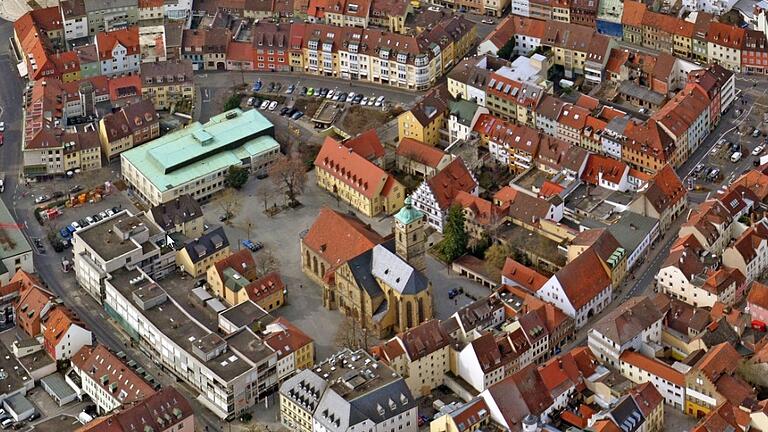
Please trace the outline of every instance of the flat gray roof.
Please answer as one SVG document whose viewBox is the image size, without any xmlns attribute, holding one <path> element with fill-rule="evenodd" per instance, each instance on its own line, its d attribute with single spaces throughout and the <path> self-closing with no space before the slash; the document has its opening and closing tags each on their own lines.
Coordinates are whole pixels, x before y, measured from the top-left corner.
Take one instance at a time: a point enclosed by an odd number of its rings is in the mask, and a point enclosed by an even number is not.
<svg viewBox="0 0 768 432">
<path fill-rule="evenodd" d="M 131 225 L 136 225 L 143 224 L 149 232 L 149 236 L 152 237 L 160 232 L 156 225 L 143 213 L 131 217 L 125 209 L 111 218 L 108 218 L 84 228 L 76 233 L 83 240 L 104 260 L 108 261 L 125 254 L 137 248 L 144 248 L 144 245 L 137 245 L 136 242 L 130 239 L 123 241 L 114 231 L 115 226 L 119 225 L 121 229 L 128 230 Z M 151 247 L 155 245 L 147 245 L 147 247 Z"/>
<path fill-rule="evenodd" d="M 51 392 L 55 394 L 58 399 L 64 400 L 72 396 L 76 393 L 74 389 L 68 384 L 66 382 L 62 375 L 58 373 L 54 373 L 45 377 L 41 379 L 41 383 L 43 383 Z"/>
<path fill-rule="evenodd" d="M 163 279 L 161 287 L 168 293 L 168 300 L 158 305 L 143 311 L 144 316 L 164 334 L 187 352 L 194 356 L 192 349 L 196 341 L 205 337 L 216 330 L 207 328 L 211 321 L 204 311 L 189 305 L 189 300 L 178 297 L 180 286 L 174 290 L 165 288 L 167 279 Z M 238 356 L 230 352 L 225 353 L 207 362 L 198 359 L 221 378 L 228 381 L 241 375 L 250 369 L 250 365 Z M 140 306 L 136 305 L 132 295 L 134 291 L 145 286 L 146 282 L 131 285 L 130 281 L 141 274 L 138 270 L 127 270 L 123 268 L 111 273 L 112 278 L 110 282 L 120 293 L 140 310 Z M 194 279 L 188 278 L 186 286 L 188 295 L 190 292 Z M 185 313 L 177 304 L 189 308 L 189 314 Z M 175 277 L 170 277 L 170 281 L 182 279 Z M 194 318 L 198 323 L 194 322 L 190 317 Z M 229 360 L 234 356 L 236 360 Z"/>
<path fill-rule="evenodd" d="M 33 404 L 22 394 L 16 394 L 4 400 L 4 405 L 12 411 L 17 414 L 22 414 L 30 411 L 35 409 Z"/>
</svg>

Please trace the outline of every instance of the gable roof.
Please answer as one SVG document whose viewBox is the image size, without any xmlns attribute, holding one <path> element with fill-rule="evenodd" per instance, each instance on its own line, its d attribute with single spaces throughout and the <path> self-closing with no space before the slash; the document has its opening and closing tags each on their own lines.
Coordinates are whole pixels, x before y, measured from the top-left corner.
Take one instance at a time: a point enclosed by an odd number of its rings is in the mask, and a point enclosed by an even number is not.
<svg viewBox="0 0 768 432">
<path fill-rule="evenodd" d="M 79 428 L 77 432 L 123 432 L 151 430 L 155 431 L 172 430 L 180 423 L 194 414 L 192 407 L 183 395 L 172 386 L 162 388 L 162 389 L 143 400 L 125 409 L 104 417 L 96 419 Z"/>
<path fill-rule="evenodd" d="M 426 181 L 432 193 L 440 208 L 444 210 L 448 209 L 453 203 L 459 191 L 464 191 L 470 193 L 474 191 L 477 186 L 477 183 L 461 158 L 456 158 L 434 176 Z"/>
<path fill-rule="evenodd" d="M 327 136 L 314 162 L 315 166 L 324 170 L 366 197 L 372 199 L 383 194 L 387 183 L 393 180 L 391 175 L 362 156 L 354 152 L 352 148 L 348 148 L 332 138 Z"/>
<path fill-rule="evenodd" d="M 123 29 L 107 32 L 99 32 L 96 36 L 96 43 L 98 50 L 99 61 L 103 61 L 112 59 L 112 52 L 116 45 L 121 44 L 126 50 L 126 55 L 135 55 L 139 54 L 140 47 L 139 42 L 139 34 L 138 27 L 134 26 Z"/>
<path fill-rule="evenodd" d="M 510 257 L 507 257 L 502 270 L 502 276 L 507 279 L 508 279 L 532 293 L 537 291 L 547 282 L 548 278 L 533 269 L 522 264 Z"/>
<path fill-rule="evenodd" d="M 421 163 L 432 168 L 437 169 L 440 163 L 447 154 L 438 148 L 430 146 L 420 141 L 410 138 L 405 137 L 401 139 L 395 153 L 397 155 Z"/>
<path fill-rule="evenodd" d="M 202 209 L 199 203 L 188 194 L 183 194 L 172 200 L 153 207 L 150 210 L 153 220 L 162 228 L 167 231 L 173 229 L 177 225 L 181 225 L 187 222 L 203 217 Z"/>
<path fill-rule="evenodd" d="M 633 351 L 626 351 L 620 355 L 620 361 L 627 363 L 661 378 L 673 384 L 683 387 L 685 384 L 684 375 L 679 371 L 675 369 L 663 362 L 657 359 L 648 357 Z"/>
<path fill-rule="evenodd" d="M 48 312 L 43 319 L 42 323 L 46 329 L 43 332 L 43 337 L 50 347 L 57 347 L 72 325 L 76 325 L 85 328 L 84 324 L 76 315 L 73 311 L 64 306 L 58 305 Z"/>
<path fill-rule="evenodd" d="M 185 244 L 184 248 L 186 251 L 192 263 L 196 263 L 219 251 L 229 247 L 229 241 L 224 231 L 223 227 L 219 227 L 204 234 L 197 239 L 192 240 Z"/>
<path fill-rule="evenodd" d="M 607 272 L 602 261 L 596 252 L 590 247 L 568 263 L 554 275 L 562 287 L 565 294 L 572 305 L 577 310 L 589 303 L 590 301 L 611 285 L 611 277 Z"/>
<path fill-rule="evenodd" d="M 436 319 L 431 319 L 396 336 L 401 342 L 410 361 L 415 361 L 451 344 L 452 341 L 449 335 L 440 326 L 440 321 Z"/>
<path fill-rule="evenodd" d="M 366 251 L 371 250 L 374 246 L 383 242 L 384 238 L 374 231 L 355 216 L 340 213 L 329 208 L 323 207 L 302 241 L 304 245 L 312 250 L 326 261 L 332 267 L 326 271 L 332 272 L 335 268 Z"/>
<path fill-rule="evenodd" d="M 768 286 L 765 285 L 757 281 L 752 281 L 748 289 L 747 303 L 753 305 L 766 309 L 768 309 Z"/>
<path fill-rule="evenodd" d="M 709 349 L 694 366 L 697 369 L 702 373 L 714 384 L 721 376 L 731 374 L 738 368 L 741 357 L 734 347 L 727 342 L 723 342 Z"/>
<path fill-rule="evenodd" d="M 356 136 L 342 142 L 345 147 L 352 149 L 352 151 L 358 154 L 367 160 L 371 161 L 380 158 L 384 156 L 384 148 L 375 129 L 370 129 L 362 133 L 361 133 Z"/>
<path fill-rule="evenodd" d="M 140 401 L 154 394 L 155 390 L 146 381 L 114 354 L 102 345 L 91 346 L 86 345 L 77 352 L 71 359 L 72 365 L 84 374 L 89 376 L 97 386 L 101 387 L 103 391 L 113 395 L 122 405 L 129 405 Z M 113 392 L 110 388 L 115 387 Z"/>
<path fill-rule="evenodd" d="M 596 323 L 592 326 L 591 331 L 596 331 L 609 339 L 618 345 L 622 345 L 630 341 L 639 335 L 658 321 L 662 319 L 664 315 L 648 297 L 632 297 L 604 316 Z"/>
</svg>

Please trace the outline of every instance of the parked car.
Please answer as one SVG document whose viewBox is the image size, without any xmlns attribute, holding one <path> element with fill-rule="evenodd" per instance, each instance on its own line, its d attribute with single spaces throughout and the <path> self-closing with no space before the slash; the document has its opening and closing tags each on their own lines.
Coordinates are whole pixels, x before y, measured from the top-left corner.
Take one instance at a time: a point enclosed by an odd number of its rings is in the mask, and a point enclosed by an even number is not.
<svg viewBox="0 0 768 432">
<path fill-rule="evenodd" d="M 263 100 L 259 108 L 262 110 L 266 110 L 270 103 L 270 101 L 269 100 Z"/>
<path fill-rule="evenodd" d="M 375 95 L 372 95 L 368 100 L 367 106 L 373 106 L 375 102 Z"/>
<path fill-rule="evenodd" d="M 35 203 L 38 204 L 43 203 L 51 199 L 50 198 L 48 195 L 41 195 L 35 198 Z"/>
<path fill-rule="evenodd" d="M 296 85 L 294 84 L 290 84 L 292 85 L 289 85 L 285 93 L 288 94 L 293 94 L 296 88 Z"/>
<path fill-rule="evenodd" d="M 308 88 L 304 86 L 303 88 L 302 86 L 301 94 L 305 96 L 307 95 L 308 89 Z"/>
<path fill-rule="evenodd" d="M 117 207 L 113 207 L 110 209 L 114 212 L 112 213 L 117 213 L 121 210 Z"/>
<path fill-rule="evenodd" d="M 51 194 L 52 199 L 55 199 L 60 198 L 64 196 L 64 192 L 60 191 L 56 191 Z"/>
<path fill-rule="evenodd" d="M 59 233 L 63 238 L 67 238 L 71 236 L 71 234 L 70 230 L 66 228 L 61 228 L 63 229 L 60 229 Z"/>
<path fill-rule="evenodd" d="M 270 82 L 268 89 L 269 92 L 273 92 L 274 91 L 276 87 L 275 82 Z"/>
<path fill-rule="evenodd" d="M 282 87 L 282 83 L 278 82 L 276 82 L 275 85 L 275 92 L 279 92 L 280 91 Z"/>
<path fill-rule="evenodd" d="M 713 181 L 717 180 L 719 178 L 720 174 L 720 170 L 716 168 L 712 168 L 708 174 L 707 177 L 708 180 Z"/>
<path fill-rule="evenodd" d="M 278 106 L 278 102 L 277 101 L 273 101 L 269 104 L 268 108 L 270 111 L 274 111 L 277 106 Z"/>
<path fill-rule="evenodd" d="M 5 124 L 4 122 L 0 122 L 0 132 L 4 132 L 5 130 Z"/>
<path fill-rule="evenodd" d="M 262 84 L 261 80 L 259 80 L 255 82 L 252 88 L 253 92 L 257 92 L 261 90 L 263 84 Z"/>
<path fill-rule="evenodd" d="M 115 213 L 112 209 L 108 209 L 104 211 L 107 213 L 105 214 L 110 217 L 114 215 Z"/>
<path fill-rule="evenodd" d="M 320 97 L 326 97 L 330 90 L 327 88 L 322 88 L 320 92 Z"/>
<path fill-rule="evenodd" d="M 72 194 L 76 193 L 84 189 L 83 188 L 81 185 L 75 185 L 69 189 L 69 193 Z"/>
<path fill-rule="evenodd" d="M 219 216 L 218 219 L 220 222 L 224 222 L 228 220 L 231 217 L 226 213 Z"/>
<path fill-rule="evenodd" d="M 459 291 L 458 290 L 454 288 L 449 291 L 448 294 L 449 299 L 453 299 L 459 295 Z"/>
<path fill-rule="evenodd" d="M 698 164 L 694 169 L 692 172 L 692 174 L 694 177 L 698 177 L 702 172 L 704 169 L 705 168 L 703 164 Z"/>
<path fill-rule="evenodd" d="M 354 97 L 353 102 L 355 104 L 360 104 L 365 97 L 362 94 L 358 94 Z"/>
<path fill-rule="evenodd" d="M 332 99 L 335 93 L 335 90 L 331 89 L 332 90 L 329 90 L 325 96 L 325 98 L 330 99 Z"/>
<path fill-rule="evenodd" d="M 304 113 L 300 111 L 298 111 L 291 116 L 291 117 L 293 120 L 297 120 L 303 117 Z"/>
<path fill-rule="evenodd" d="M 2 132 L 0 132 L 0 145 L 1 147 L 4 143 L 4 133 Z"/>
<path fill-rule="evenodd" d="M 732 154 L 730 158 L 731 162 L 735 163 L 739 161 L 741 159 L 742 155 L 742 153 L 738 151 Z"/>
<path fill-rule="evenodd" d="M 10 418 L 7 418 L 0 422 L 0 426 L 4 429 L 7 429 L 14 424 L 14 420 Z"/>
<path fill-rule="evenodd" d="M 100 211 L 98 215 L 103 219 L 108 217 L 108 215 L 106 211 Z"/>
<path fill-rule="evenodd" d="M 306 95 L 309 96 L 313 96 L 315 91 L 314 88 L 310 87 L 307 91 Z"/>
<path fill-rule="evenodd" d="M 756 156 L 762 153 L 765 148 L 763 145 L 759 145 L 752 151 L 752 155 L 755 156 Z"/>
<path fill-rule="evenodd" d="M 77 231 L 83 228 L 81 226 L 77 221 L 74 221 L 69 225 L 76 231 Z"/>
<path fill-rule="evenodd" d="M 86 219 L 82 218 L 77 221 L 79 225 L 83 228 L 88 227 L 90 224 Z"/>
<path fill-rule="evenodd" d="M 337 100 L 340 102 L 345 102 L 347 97 L 347 93 L 345 92 L 340 92 L 342 93 L 337 93 L 337 95 L 335 95 L 339 98 L 334 97 L 336 98 L 333 100 Z"/>
<path fill-rule="evenodd" d="M 103 219 L 100 215 L 96 214 L 92 216 L 93 220 L 96 222 L 98 222 L 102 220 Z"/>
<path fill-rule="evenodd" d="M 280 111 L 280 115 L 283 116 L 285 116 L 290 110 L 291 109 L 287 107 L 283 107 Z"/>
<path fill-rule="evenodd" d="M 247 106 L 253 106 L 255 102 L 255 98 L 253 97 L 249 97 L 247 101 Z"/>
<path fill-rule="evenodd" d="M 346 100 L 344 100 L 348 103 L 351 103 L 354 99 L 356 95 L 354 92 L 350 92 L 346 97 Z"/>
<path fill-rule="evenodd" d="M 757 128 L 755 128 L 752 134 L 753 137 L 757 137 L 760 136 L 760 132 L 761 133 L 759 129 Z"/>
<path fill-rule="evenodd" d="M 481 20 L 481 23 L 489 25 L 491 25 L 495 24 L 494 20 L 489 18 L 487 19 L 485 19 Z"/>
<path fill-rule="evenodd" d="M 253 252 L 255 252 L 262 249 L 264 245 L 260 242 L 252 242 L 254 241 L 247 239 L 245 239 L 241 241 L 242 245 Z"/>
<path fill-rule="evenodd" d="M 384 96 L 380 96 L 376 99 L 375 104 L 375 106 L 379 107 L 382 106 L 385 100 L 385 98 Z"/>
<path fill-rule="evenodd" d="M 368 97 L 363 97 L 361 101 L 360 102 L 361 105 L 367 105 L 368 101 Z"/>
</svg>

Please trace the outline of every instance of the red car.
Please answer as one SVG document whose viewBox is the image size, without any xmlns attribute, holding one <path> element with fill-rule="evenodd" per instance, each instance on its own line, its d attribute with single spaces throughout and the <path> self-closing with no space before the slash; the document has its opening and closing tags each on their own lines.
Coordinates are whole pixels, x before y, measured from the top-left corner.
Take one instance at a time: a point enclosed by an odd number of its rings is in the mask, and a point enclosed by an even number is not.
<svg viewBox="0 0 768 432">
<path fill-rule="evenodd" d="M 1 147 L 4 143 L 4 135 L 1 131 L 0 133 L 0 145 Z"/>
</svg>

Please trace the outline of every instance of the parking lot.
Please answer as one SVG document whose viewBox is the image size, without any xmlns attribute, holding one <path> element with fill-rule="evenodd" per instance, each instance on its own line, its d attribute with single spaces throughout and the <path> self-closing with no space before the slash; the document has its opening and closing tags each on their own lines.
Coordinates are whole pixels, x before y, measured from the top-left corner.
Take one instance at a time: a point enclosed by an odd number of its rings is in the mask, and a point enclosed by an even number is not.
<svg viewBox="0 0 768 432">
<path fill-rule="evenodd" d="M 689 197 L 692 202 L 702 202 L 708 194 L 716 191 L 729 184 L 740 175 L 760 164 L 760 158 L 768 153 L 765 146 L 768 141 L 768 123 L 763 122 L 762 110 L 747 105 L 744 101 L 748 102 L 752 100 L 749 95 L 745 94 L 746 98 L 737 100 L 731 110 L 723 116 L 721 123 L 731 127 L 719 134 L 713 133 L 712 139 L 716 140 L 714 146 L 698 161 L 685 181 L 690 192 Z"/>
</svg>

